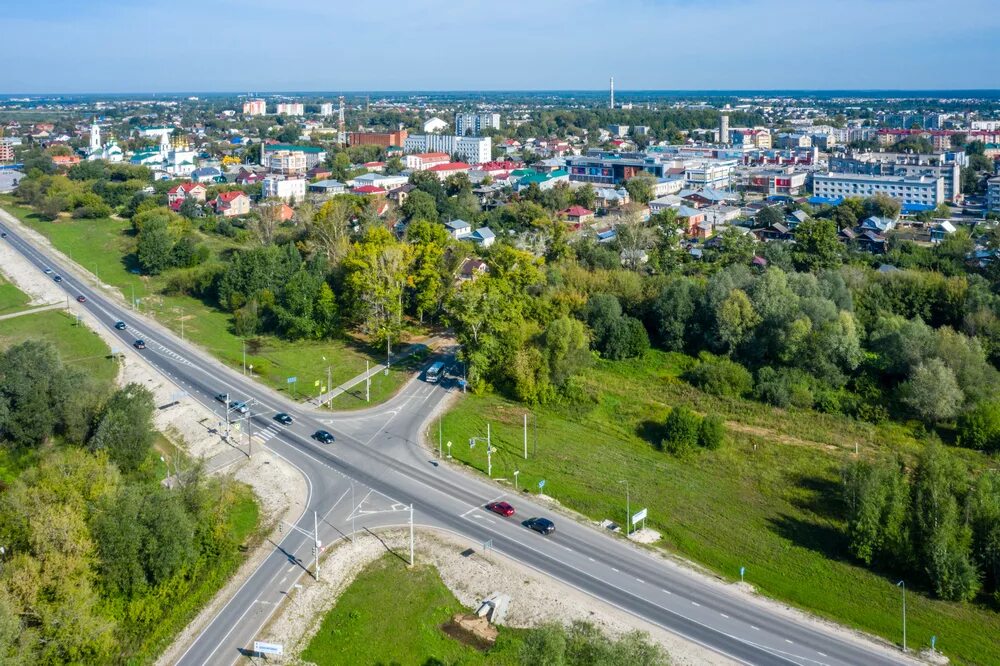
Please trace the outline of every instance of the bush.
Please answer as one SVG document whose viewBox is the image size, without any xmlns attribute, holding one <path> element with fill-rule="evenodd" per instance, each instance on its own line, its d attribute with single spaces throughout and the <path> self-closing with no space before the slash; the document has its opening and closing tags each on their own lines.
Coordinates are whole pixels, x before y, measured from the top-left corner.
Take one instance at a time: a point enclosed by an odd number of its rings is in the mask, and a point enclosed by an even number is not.
<svg viewBox="0 0 1000 666">
<path fill-rule="evenodd" d="M 754 389 L 754 397 L 763 402 L 782 408 L 793 406 L 804 408 L 812 407 L 815 400 L 811 385 L 811 378 L 803 371 L 795 369 L 785 368 L 774 369 L 770 367 L 760 368 L 756 385 Z"/>
<path fill-rule="evenodd" d="M 980 450 L 995 452 L 1000 451 L 1000 401 L 990 401 L 979 403 L 974 407 L 961 415 L 958 420 L 958 442 L 960 446 Z"/>
<path fill-rule="evenodd" d="M 716 415 L 707 415 L 701 422 L 698 431 L 697 438 L 697 442 L 700 447 L 711 450 L 719 449 L 723 445 L 725 438 L 725 427 L 720 417 Z"/>
<path fill-rule="evenodd" d="M 698 444 L 701 418 L 688 408 L 683 406 L 679 406 L 672 409 L 664 425 L 664 433 L 663 448 L 669 452 L 678 455 L 688 451 Z"/>
<path fill-rule="evenodd" d="M 683 375 L 685 379 L 700 389 L 717 396 L 740 397 L 750 392 L 752 385 L 752 377 L 749 371 L 738 363 L 727 358 L 714 356 L 704 351 L 694 366 Z"/>
<path fill-rule="evenodd" d="M 643 356 L 650 346 L 648 335 L 644 326 L 638 319 L 631 317 L 622 317 L 611 324 L 607 331 L 605 338 L 601 341 L 600 350 L 603 356 L 611 360 L 620 360 L 639 357 Z"/>
</svg>

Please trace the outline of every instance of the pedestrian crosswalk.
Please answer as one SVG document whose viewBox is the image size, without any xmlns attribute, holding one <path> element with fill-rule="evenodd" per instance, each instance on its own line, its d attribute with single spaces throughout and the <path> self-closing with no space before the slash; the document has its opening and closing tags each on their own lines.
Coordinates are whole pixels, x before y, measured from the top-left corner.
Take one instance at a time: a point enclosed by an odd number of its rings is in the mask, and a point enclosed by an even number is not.
<svg viewBox="0 0 1000 666">
<path fill-rule="evenodd" d="M 282 429 L 278 426 L 273 424 L 268 424 L 267 426 L 260 429 L 255 429 L 254 436 L 265 442 L 280 434 Z"/>
</svg>

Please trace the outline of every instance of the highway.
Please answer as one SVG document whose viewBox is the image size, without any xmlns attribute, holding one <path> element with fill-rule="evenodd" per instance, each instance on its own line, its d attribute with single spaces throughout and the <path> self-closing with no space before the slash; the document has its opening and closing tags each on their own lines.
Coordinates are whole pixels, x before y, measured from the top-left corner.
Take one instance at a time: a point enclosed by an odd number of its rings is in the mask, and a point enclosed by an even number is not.
<svg viewBox="0 0 1000 666">
<path fill-rule="evenodd" d="M 557 515 L 524 494 L 436 462 L 436 453 L 421 447 L 420 440 L 435 409 L 449 396 L 450 387 L 412 381 L 386 404 L 355 413 L 322 413 L 288 400 L 229 368 L 149 319 L 134 312 L 26 240 L 0 210 L 0 229 L 8 234 L 4 240 L 40 270 L 49 268 L 63 277 L 61 284 L 73 306 L 91 312 L 118 337 L 123 347 L 142 337 L 148 347 L 138 353 L 191 399 L 221 414 L 217 393 L 229 393 L 231 399 L 252 401 L 251 422 L 259 442 L 303 472 L 309 490 L 307 507 L 292 528 L 286 529 L 280 542 L 176 662 L 183 665 L 232 664 L 245 654 L 266 622 L 302 575 L 311 575 L 314 520 L 324 547 L 361 530 L 408 525 L 411 504 L 415 525 L 448 531 L 480 545 L 491 539 L 493 551 L 738 662 L 749 664 L 889 664 L 917 662 L 881 646 L 793 618 L 766 604 L 666 563 L 617 537 Z M 533 516 L 554 517 L 558 531 L 544 537 L 524 527 L 520 520 Z M 487 501 L 506 498 L 518 509 L 516 517 L 504 518 L 483 511 Z M 310 436 L 319 427 L 334 433 L 335 442 L 321 445 Z M 278 410 L 290 414 L 295 422 L 286 428 L 272 420 Z M 112 328 L 118 320 L 129 325 L 125 332 Z M 86 303 L 72 302 L 82 294 Z"/>
</svg>

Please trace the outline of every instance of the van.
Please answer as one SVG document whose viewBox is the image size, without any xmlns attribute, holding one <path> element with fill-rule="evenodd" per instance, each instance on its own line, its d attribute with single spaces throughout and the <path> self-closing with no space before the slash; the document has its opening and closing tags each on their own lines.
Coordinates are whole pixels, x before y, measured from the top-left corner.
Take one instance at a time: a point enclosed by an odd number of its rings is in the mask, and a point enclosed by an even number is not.
<svg viewBox="0 0 1000 666">
<path fill-rule="evenodd" d="M 429 383 L 438 383 L 442 374 L 445 365 L 441 362 L 435 362 L 425 370 L 425 381 Z"/>
</svg>

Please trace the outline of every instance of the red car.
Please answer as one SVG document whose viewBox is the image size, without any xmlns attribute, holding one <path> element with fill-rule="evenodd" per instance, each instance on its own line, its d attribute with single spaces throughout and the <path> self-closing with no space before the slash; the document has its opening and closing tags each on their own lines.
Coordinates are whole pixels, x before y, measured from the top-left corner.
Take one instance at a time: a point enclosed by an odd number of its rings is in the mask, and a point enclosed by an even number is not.
<svg viewBox="0 0 1000 666">
<path fill-rule="evenodd" d="M 505 517 L 509 517 L 515 514 L 514 508 L 508 502 L 492 502 L 486 505 L 486 509 Z"/>
</svg>

